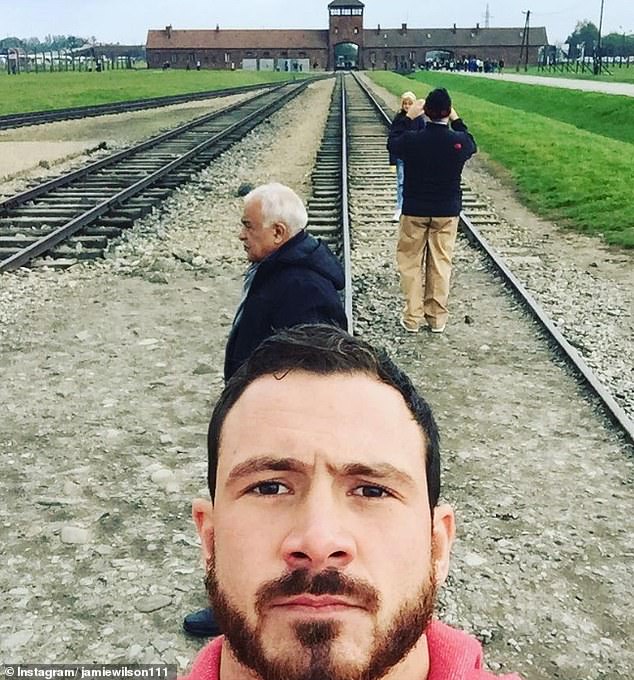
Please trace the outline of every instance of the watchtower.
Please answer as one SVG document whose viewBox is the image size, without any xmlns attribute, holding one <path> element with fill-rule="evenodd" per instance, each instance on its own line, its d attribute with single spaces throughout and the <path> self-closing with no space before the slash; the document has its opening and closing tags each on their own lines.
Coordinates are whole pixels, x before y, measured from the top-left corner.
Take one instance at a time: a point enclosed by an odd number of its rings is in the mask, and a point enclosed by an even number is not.
<svg viewBox="0 0 634 680">
<path fill-rule="evenodd" d="M 365 5 L 359 0 L 334 0 L 328 4 L 329 14 L 329 69 L 362 69 L 363 31 L 363 15 Z"/>
</svg>

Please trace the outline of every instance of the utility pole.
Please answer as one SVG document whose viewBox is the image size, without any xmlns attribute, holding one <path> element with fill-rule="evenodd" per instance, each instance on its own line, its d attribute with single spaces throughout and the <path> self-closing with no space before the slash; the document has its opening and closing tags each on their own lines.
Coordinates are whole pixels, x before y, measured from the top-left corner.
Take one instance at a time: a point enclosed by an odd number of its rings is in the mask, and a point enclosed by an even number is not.
<svg viewBox="0 0 634 680">
<path fill-rule="evenodd" d="M 530 10 L 521 12 L 527 15 L 522 36 L 522 40 L 518 62 L 516 67 L 516 71 L 519 72 L 523 56 L 524 58 L 524 70 L 527 72 L 529 55 L 529 32 Z"/>
<path fill-rule="evenodd" d="M 530 31 L 530 10 L 527 10 L 526 15 L 525 33 L 526 37 L 525 64 L 524 69 L 526 73 L 528 69 L 529 51 L 530 39 L 529 41 Z"/>
<path fill-rule="evenodd" d="M 597 45 L 594 62 L 594 71 L 595 75 L 600 74 L 602 69 L 601 42 L 602 23 L 603 17 L 604 4 L 604 0 L 601 0 L 600 16 L 598 32 L 598 38 Z"/>
</svg>

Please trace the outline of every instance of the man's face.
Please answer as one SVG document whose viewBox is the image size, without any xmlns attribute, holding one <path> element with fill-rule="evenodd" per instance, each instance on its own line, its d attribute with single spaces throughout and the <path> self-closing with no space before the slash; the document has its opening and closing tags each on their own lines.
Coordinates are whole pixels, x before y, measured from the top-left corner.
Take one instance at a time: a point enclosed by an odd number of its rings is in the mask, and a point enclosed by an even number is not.
<svg viewBox="0 0 634 680">
<path fill-rule="evenodd" d="M 434 524 L 434 555 L 432 560 L 432 528 L 426 484 L 424 438 L 398 391 L 362 374 L 321 376 L 295 371 L 280 379 L 265 375 L 250 385 L 228 413 L 222 431 L 214 509 L 194 513 L 208 558 L 208 588 L 214 609 L 236 659 L 267 680 L 286 680 L 378 678 L 403 659 L 420 673 L 427 662 L 426 642 L 422 633 L 432 614 L 436 581 L 444 578 L 453 530 L 453 515 L 447 505 L 436 509 Z"/>
<path fill-rule="evenodd" d="M 242 227 L 239 233 L 239 237 L 242 242 L 248 258 L 250 262 L 259 262 L 279 248 L 281 244 L 278 225 L 272 225 L 264 226 L 262 216 L 260 199 L 254 199 L 245 204 L 241 221 Z"/>
</svg>

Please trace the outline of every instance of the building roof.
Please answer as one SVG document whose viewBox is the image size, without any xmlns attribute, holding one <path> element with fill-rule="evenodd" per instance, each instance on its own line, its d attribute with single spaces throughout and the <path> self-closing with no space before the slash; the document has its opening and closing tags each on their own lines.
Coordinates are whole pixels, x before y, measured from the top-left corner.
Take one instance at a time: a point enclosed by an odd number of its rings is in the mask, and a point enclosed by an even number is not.
<svg viewBox="0 0 634 680">
<path fill-rule="evenodd" d="M 146 47 L 150 49 L 284 49 L 328 49 L 328 30 L 285 30 L 273 29 L 269 30 L 233 29 L 206 29 L 196 30 L 170 29 L 169 34 L 165 28 L 161 30 L 149 30 Z"/>
<path fill-rule="evenodd" d="M 522 44 L 523 28 L 463 28 L 449 29 L 445 28 L 413 29 L 385 29 L 381 28 L 369 29 L 365 28 L 364 33 L 364 48 L 371 49 L 390 47 L 394 48 L 459 47 L 467 49 L 471 47 L 510 46 L 518 46 Z M 545 27 L 534 27 L 529 30 L 529 46 L 539 46 L 548 44 Z"/>
<path fill-rule="evenodd" d="M 327 49 L 329 44 L 329 30 L 273 29 L 269 30 L 251 29 L 174 29 L 170 27 L 162 30 L 149 30 L 146 47 L 150 49 L 176 49 L 185 50 L 208 49 L 248 49 L 257 50 L 302 49 Z M 458 28 L 454 29 L 438 28 L 364 29 L 364 49 L 395 48 L 423 49 L 428 48 L 458 48 L 467 51 L 471 48 L 517 46 L 522 44 L 523 28 Z M 534 47 L 548 44 L 545 27 L 534 27 L 529 30 L 529 44 Z"/>
<path fill-rule="evenodd" d="M 361 8 L 365 7 L 364 3 L 359 0 L 334 0 L 328 4 L 328 8 Z"/>
</svg>

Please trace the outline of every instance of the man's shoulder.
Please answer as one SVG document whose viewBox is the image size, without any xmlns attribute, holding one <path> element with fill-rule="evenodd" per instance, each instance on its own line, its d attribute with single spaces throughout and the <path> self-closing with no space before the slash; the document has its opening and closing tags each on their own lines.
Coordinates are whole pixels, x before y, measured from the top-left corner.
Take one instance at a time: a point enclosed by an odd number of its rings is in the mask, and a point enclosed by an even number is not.
<svg viewBox="0 0 634 680">
<path fill-rule="evenodd" d="M 207 644 L 197 655 L 188 674 L 179 678 L 179 680 L 219 680 L 220 674 L 220 663 L 222 647 L 224 638 L 222 636 L 216 638 Z"/>
<path fill-rule="evenodd" d="M 521 680 L 517 674 L 497 676 L 484 669 L 482 647 L 479 641 L 465 632 L 451 627 L 439 621 L 434 621 L 429 626 L 426 633 L 430 659 L 430 671 L 427 680 Z"/>
<path fill-rule="evenodd" d="M 341 263 L 324 242 L 320 241 L 307 232 L 305 238 L 293 248 L 289 248 L 280 253 L 278 257 L 273 258 L 263 273 L 262 279 L 268 279 L 268 287 L 291 287 L 304 291 L 322 287 L 327 283 L 329 287 L 334 285 L 337 289 L 344 285 L 344 273 Z"/>
</svg>

